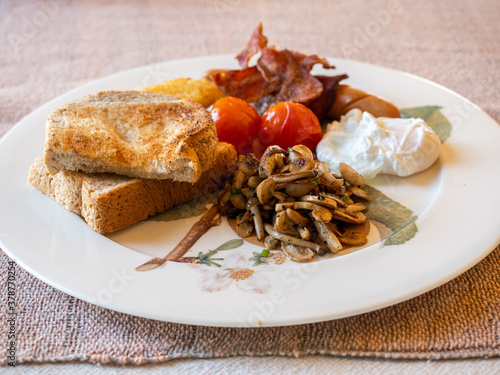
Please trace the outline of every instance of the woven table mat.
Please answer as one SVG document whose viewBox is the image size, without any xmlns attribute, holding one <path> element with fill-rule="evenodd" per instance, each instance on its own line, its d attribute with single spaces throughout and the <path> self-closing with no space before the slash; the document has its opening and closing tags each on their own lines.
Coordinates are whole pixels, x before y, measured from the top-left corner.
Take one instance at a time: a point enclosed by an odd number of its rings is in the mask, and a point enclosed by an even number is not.
<svg viewBox="0 0 500 375">
<path fill-rule="evenodd" d="M 38 0 L 18 2 L 0 1 L 0 36 L 0 138 L 18 121 L 40 105 L 70 89 L 103 76 L 139 66 L 173 59 L 222 53 L 236 53 L 243 47 L 254 27 L 261 21 L 271 44 L 297 51 L 364 61 L 413 73 L 437 82 L 467 97 L 500 121 L 500 86 L 497 77 L 500 64 L 500 4 L 497 0 L 467 1 L 401 1 L 397 0 L 291 1 L 187 0 L 180 2 L 157 1 L 137 2 Z M 16 362 L 46 362 L 78 360 L 105 363 L 142 363 L 189 357 L 209 358 L 242 355 L 273 355 L 292 356 L 314 354 L 395 358 L 468 358 L 500 355 L 500 252 L 498 248 L 477 266 L 445 285 L 414 299 L 385 309 L 354 317 L 314 324 L 276 328 L 243 329 L 213 328 L 166 323 L 129 316 L 91 305 L 53 289 L 15 265 L 18 304 Z M 1 254 L 2 309 L 7 305 L 8 258 Z M 1 363 L 7 362 L 8 341 L 5 337 L 0 341 Z M 1 331 L 8 332 L 9 324 L 2 310 Z M 468 116 L 458 110 L 454 117 Z"/>
<path fill-rule="evenodd" d="M 364 357 L 434 359 L 491 357 L 500 355 L 500 248 L 496 248 L 491 254 L 475 267 L 448 283 L 421 296 L 388 308 L 353 317 L 313 324 L 267 328 L 219 328 L 168 323 L 131 316 L 92 305 L 56 290 L 16 266 L 16 327 L 17 341 L 16 348 L 17 362 L 83 361 L 105 363 L 136 364 L 167 361 L 176 358 L 208 358 L 244 355 L 249 356 L 298 356 L 318 354 Z M 6 294 L 8 259 L 2 252 L 1 263 L 2 306 L 6 306 Z M 8 319 L 2 319 L 0 325 L 2 332 L 8 332 Z M 5 339 L 0 344 L 3 354 L 7 349 Z M 7 355 L 1 355 L 1 362 L 6 363 Z"/>
</svg>

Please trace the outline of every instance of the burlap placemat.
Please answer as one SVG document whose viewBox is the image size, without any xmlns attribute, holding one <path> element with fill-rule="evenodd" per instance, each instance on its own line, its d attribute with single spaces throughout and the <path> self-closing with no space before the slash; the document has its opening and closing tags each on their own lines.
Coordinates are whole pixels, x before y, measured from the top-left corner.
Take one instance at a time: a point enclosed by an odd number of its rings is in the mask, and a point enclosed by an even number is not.
<svg viewBox="0 0 500 375">
<path fill-rule="evenodd" d="M 314 324 L 272 328 L 218 328 L 170 323 L 140 318 L 104 309 L 87 303 L 58 291 L 35 278 L 16 265 L 16 316 L 15 329 L 17 337 L 15 348 L 18 363 L 80 361 L 127 364 L 157 363 L 177 358 L 208 358 L 238 356 L 298 356 L 320 354 L 363 357 L 433 359 L 491 357 L 500 355 L 500 248 L 496 248 L 491 254 L 475 267 L 448 283 L 426 294 L 391 307 L 358 316 Z M 8 258 L 2 252 L 0 276 L 2 288 L 2 306 L 7 306 Z M 2 354 L 1 363 L 7 363 L 8 340 L 4 338 L 0 343 Z M 1 332 L 9 332 L 9 321 L 3 317 L 0 324 Z"/>
<path fill-rule="evenodd" d="M 496 77 L 500 60 L 500 26 L 498 19 L 500 5 L 497 0 L 467 1 L 448 0 L 438 1 L 361 0 L 331 1 L 254 1 L 228 0 L 167 2 L 151 0 L 141 6 L 133 2 L 76 2 L 69 0 L 0 1 L 0 46 L 3 52 L 0 57 L 0 137 L 24 116 L 48 100 L 90 80 L 129 68 L 172 59 L 221 53 L 235 53 L 241 49 L 257 22 L 262 21 L 271 42 L 281 48 L 364 61 L 417 74 L 457 91 L 479 105 L 498 121 L 500 117 L 500 91 Z M 277 355 L 290 356 L 316 354 L 394 358 L 464 358 L 498 356 L 500 337 L 500 252 L 499 248 L 474 268 L 445 285 L 424 295 L 392 307 L 359 316 L 323 323 L 277 328 L 244 329 L 212 328 L 167 323 L 138 318 L 96 307 L 53 289 L 16 266 L 16 362 L 84 361 L 106 363 L 142 363 L 189 357 L 207 358 L 240 355 Z M 0 363 L 7 363 L 9 323 L 6 313 L 8 305 L 8 258 L 1 253 L 2 305 Z"/>
</svg>

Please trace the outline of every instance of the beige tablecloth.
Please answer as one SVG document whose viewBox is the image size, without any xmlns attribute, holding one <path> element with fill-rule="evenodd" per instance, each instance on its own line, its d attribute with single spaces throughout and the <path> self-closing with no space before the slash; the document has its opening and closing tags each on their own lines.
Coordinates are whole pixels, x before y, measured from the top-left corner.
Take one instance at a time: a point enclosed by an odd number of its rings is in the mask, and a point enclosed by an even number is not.
<svg viewBox="0 0 500 375">
<path fill-rule="evenodd" d="M 416 74 L 446 86 L 476 103 L 496 120 L 500 121 L 500 86 L 498 82 L 498 70 L 500 66 L 500 4 L 497 0 L 469 1 L 305 1 L 246 2 L 241 0 L 116 2 L 46 0 L 20 2 L 0 1 L 0 68 L 0 137 L 4 135 L 15 123 L 45 102 L 73 88 L 100 77 L 130 68 L 173 59 L 224 53 L 236 53 L 243 47 L 257 23 L 261 21 L 272 45 L 297 51 L 364 61 Z M 23 314 L 20 318 L 22 336 L 26 341 L 18 343 L 18 362 L 88 361 L 110 363 L 141 363 L 191 357 L 207 358 L 248 355 L 280 356 L 332 354 L 342 356 L 376 356 L 382 358 L 467 358 L 499 355 L 500 253 L 498 249 L 472 270 L 440 288 L 418 298 L 387 309 L 340 321 L 259 331 L 194 327 L 154 322 L 115 313 L 90 305 L 55 290 L 20 270 Z M 142 350 L 130 351 L 138 332 L 161 331 L 167 338 L 171 332 L 197 336 L 197 347 L 182 341 L 167 341 L 163 351 L 157 351 L 144 340 Z M 47 334 L 67 327 L 59 321 L 64 316 L 76 327 L 72 337 Z M 220 346 L 226 334 L 236 336 L 239 341 Z M 94 342 L 108 336 L 113 344 L 95 347 Z M 2 256 L 2 277 L 6 277 L 7 258 Z M 41 302 L 47 295 L 56 302 L 52 307 Z M 89 324 L 101 323 L 102 331 L 91 331 Z M 58 314 L 58 308 L 72 309 L 72 315 Z M 477 361 L 469 361 L 464 366 L 479 369 Z M 388 370 L 372 362 L 374 372 Z M 1 339 L 0 347 L 5 354 L 7 339 Z M 0 325 L 6 333 L 6 322 L 3 318 Z M 488 362 L 489 370 L 493 369 L 497 362 Z M 7 357 L 3 354 L 0 360 L 4 364 Z M 352 327 L 356 327 L 357 335 L 352 335 Z"/>
</svg>

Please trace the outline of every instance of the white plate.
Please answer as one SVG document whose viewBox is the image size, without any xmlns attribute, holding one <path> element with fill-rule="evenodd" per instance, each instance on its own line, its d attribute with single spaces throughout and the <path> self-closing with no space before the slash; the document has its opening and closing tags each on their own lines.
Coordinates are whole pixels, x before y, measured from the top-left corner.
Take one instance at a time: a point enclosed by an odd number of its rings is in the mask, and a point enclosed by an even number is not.
<svg viewBox="0 0 500 375">
<path fill-rule="evenodd" d="M 417 223 L 419 231 L 414 238 L 402 245 L 384 247 L 380 242 L 357 252 L 309 264 L 286 263 L 282 265 L 252 267 L 242 253 L 261 250 L 250 244 L 225 252 L 227 267 L 247 267 L 255 273 L 244 283 L 229 278 L 230 271 L 215 267 L 173 263 L 149 272 L 136 272 L 134 268 L 149 260 L 151 255 L 165 256 L 188 230 L 193 219 L 165 222 L 145 221 L 113 235 L 103 236 L 94 232 L 76 215 L 67 211 L 27 184 L 28 169 L 35 157 L 41 156 L 44 142 L 44 121 L 49 111 L 66 102 L 97 91 L 134 89 L 180 76 L 200 77 L 209 68 L 238 68 L 233 57 L 224 55 L 168 62 L 127 71 L 101 79 L 74 90 L 44 105 L 14 126 L 0 141 L 0 247 L 29 272 L 54 287 L 88 302 L 133 315 L 174 322 L 204 325 L 241 327 L 262 325 L 273 326 L 308 323 L 345 317 L 378 309 L 409 299 L 451 280 L 483 259 L 500 241 L 500 194 L 499 164 L 500 126 L 479 108 L 454 92 L 419 77 L 363 63 L 332 59 L 338 73 L 348 73 L 351 86 L 384 96 L 401 108 L 440 104 L 453 124 L 452 136 L 444 143 L 439 162 L 427 171 L 407 179 L 378 179 L 375 186 L 419 215 Z M 235 235 L 226 225 L 213 229 L 194 246 L 192 256 L 215 248 Z M 215 287 L 211 293 L 201 289 Z"/>
</svg>

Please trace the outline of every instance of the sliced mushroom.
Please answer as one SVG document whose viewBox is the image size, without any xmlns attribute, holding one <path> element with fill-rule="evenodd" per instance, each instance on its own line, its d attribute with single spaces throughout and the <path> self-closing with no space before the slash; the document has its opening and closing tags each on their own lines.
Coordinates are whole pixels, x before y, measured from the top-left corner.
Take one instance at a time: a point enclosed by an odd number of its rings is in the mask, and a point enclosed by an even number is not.
<svg viewBox="0 0 500 375">
<path fill-rule="evenodd" d="M 288 208 L 284 211 L 279 212 L 281 213 L 281 212 L 285 212 L 288 218 L 289 219 L 294 223 L 302 227 L 304 227 L 308 225 L 310 221 L 308 221 L 310 220 L 298 212 L 290 208 Z"/>
<path fill-rule="evenodd" d="M 316 220 L 323 222 L 329 222 L 332 218 L 332 212 L 328 208 L 309 202 L 294 202 L 288 207 L 282 206 L 285 208 L 283 209 L 290 208 L 297 210 L 300 209 L 311 210 L 311 215 L 315 221 Z M 278 212 L 278 206 L 281 204 L 276 204 L 276 209 Z"/>
<path fill-rule="evenodd" d="M 262 179 L 260 176 L 256 175 L 252 176 L 251 175 L 248 179 L 247 184 L 249 187 L 254 189 L 259 185 L 262 180 Z"/>
<path fill-rule="evenodd" d="M 246 204 L 246 209 L 249 210 L 254 206 L 258 205 L 259 204 L 259 200 L 256 198 L 252 196 L 251 197 L 247 199 Z"/>
<path fill-rule="evenodd" d="M 350 215 L 354 215 L 358 212 L 360 212 L 365 210 L 368 208 L 362 203 L 356 203 L 348 205 L 345 209 L 345 212 Z"/>
<path fill-rule="evenodd" d="M 258 205 L 255 205 L 250 208 L 250 211 L 254 221 L 255 230 L 257 237 L 258 240 L 263 240 L 265 235 L 262 218 Z"/>
<path fill-rule="evenodd" d="M 344 207 L 348 206 L 347 205 L 343 200 L 335 196 L 323 193 L 320 193 L 319 196 L 320 196 L 334 200 L 336 202 L 337 206 Z"/>
<path fill-rule="evenodd" d="M 343 199 L 346 204 L 346 208 L 349 205 L 355 204 L 354 203 L 351 197 L 352 193 L 349 191 L 344 194 L 344 198 Z"/>
<path fill-rule="evenodd" d="M 243 237 L 249 237 L 254 231 L 259 240 L 269 249 L 281 247 L 283 252 L 294 261 L 310 261 L 316 254 L 324 254 L 329 251 L 335 253 L 342 248 L 342 243 L 353 245 L 361 245 L 366 243 L 366 232 L 351 230 L 347 232 L 341 222 L 366 225 L 366 216 L 361 212 L 366 209 L 366 205 L 359 203 L 354 204 L 350 197 L 359 196 L 369 200 L 370 196 L 359 187 L 365 185 L 362 177 L 348 165 L 342 165 L 340 174 L 330 172 L 325 163 L 314 161 L 314 154 L 306 146 L 298 145 L 285 151 L 278 146 L 269 146 L 259 163 L 253 154 L 240 155 L 238 159 L 239 168 L 232 182 L 232 186 L 228 184 L 219 197 L 220 206 L 230 208 L 237 214 L 241 210 L 247 210 L 242 218 L 237 221 L 237 232 Z M 234 207 L 223 203 L 230 199 Z"/>
<path fill-rule="evenodd" d="M 237 162 L 239 170 L 241 170 L 245 175 L 250 176 L 257 174 L 259 165 L 259 162 L 257 158 L 252 154 L 249 154 L 245 155 L 239 155 Z"/>
<path fill-rule="evenodd" d="M 288 218 L 285 211 L 280 211 L 282 212 L 277 213 L 273 219 L 273 228 L 277 231 L 281 233 L 293 236 L 299 236 L 299 233 L 293 222 L 290 220 Z"/>
<path fill-rule="evenodd" d="M 253 197 L 255 193 L 255 190 L 247 187 L 241 189 L 241 192 L 247 199 Z"/>
<path fill-rule="evenodd" d="M 334 210 L 332 214 L 334 219 L 354 224 L 361 224 L 365 222 L 366 221 L 366 217 L 362 212 L 358 212 L 353 215 L 349 215 L 338 210 Z"/>
<path fill-rule="evenodd" d="M 343 195 L 346 191 L 346 186 L 344 185 L 342 186 L 336 190 L 336 194 L 340 196 L 344 196 Z"/>
<path fill-rule="evenodd" d="M 290 171 L 291 167 L 291 165 L 292 164 L 288 163 L 283 166 L 283 167 L 278 170 L 277 171 L 278 174 L 282 174 Z"/>
<path fill-rule="evenodd" d="M 301 238 L 305 240 L 309 240 L 311 238 L 311 234 L 309 230 L 305 227 L 297 227 L 298 231 Z"/>
<path fill-rule="evenodd" d="M 279 240 L 283 242 L 303 247 L 309 248 L 317 253 L 321 249 L 321 245 L 313 242 L 307 241 L 294 237 L 281 233 L 275 230 L 274 229 L 271 224 L 264 224 L 264 228 L 267 233 L 274 238 Z"/>
<path fill-rule="evenodd" d="M 275 191 L 273 194 L 273 196 L 277 199 L 282 202 L 286 201 L 287 197 L 288 198 L 287 194 L 281 192 Z"/>
<path fill-rule="evenodd" d="M 312 190 L 318 186 L 318 184 L 314 182 L 304 181 L 299 181 L 294 183 L 293 183 L 286 186 L 285 190 L 288 195 L 294 197 L 300 197 L 307 194 Z"/>
<path fill-rule="evenodd" d="M 240 193 L 236 194 L 231 194 L 230 196 L 230 200 L 234 207 L 238 208 L 239 209 L 246 209 L 246 199 L 244 195 Z"/>
<path fill-rule="evenodd" d="M 282 250 L 289 256 L 291 260 L 299 262 L 307 262 L 311 261 L 315 254 L 310 248 L 302 247 L 291 244 L 289 244 L 282 242 L 281 245 Z"/>
<path fill-rule="evenodd" d="M 276 183 L 274 179 L 270 178 L 268 178 L 263 181 L 257 186 L 256 191 L 257 197 L 261 204 L 266 205 L 273 196 L 276 187 Z"/>
<path fill-rule="evenodd" d="M 288 208 L 293 208 L 293 204 L 296 202 L 280 202 L 275 205 L 275 209 L 277 213 L 278 212 L 286 210 Z"/>
<path fill-rule="evenodd" d="M 296 145 L 289 149 L 288 159 L 287 162 L 293 161 L 297 159 L 305 158 L 309 159 L 314 160 L 314 156 L 312 152 L 307 146 L 301 145 Z"/>
<path fill-rule="evenodd" d="M 360 188 L 352 186 L 349 186 L 348 189 L 352 194 L 358 197 L 362 198 L 366 200 L 370 200 L 371 198 L 371 196 L 365 192 L 365 191 Z"/>
<path fill-rule="evenodd" d="M 275 174 L 271 176 L 277 183 L 293 182 L 294 181 L 301 179 L 317 177 L 318 173 L 317 170 L 312 169 L 314 170 L 300 171 L 302 172 L 289 173 Z"/>
<path fill-rule="evenodd" d="M 283 156 L 286 154 L 284 150 L 278 146 L 268 146 L 261 159 L 259 166 L 259 176 L 266 178 L 270 176 L 276 168 L 280 169 L 283 165 Z"/>
<path fill-rule="evenodd" d="M 248 237 L 253 233 L 254 227 L 252 223 L 250 222 L 245 222 L 243 223 L 238 223 L 236 226 L 236 232 L 240 237 L 244 238 Z"/>
<path fill-rule="evenodd" d="M 287 221 L 287 216 L 286 211 L 282 211 L 278 213 L 277 214 L 275 219 L 274 228 L 274 229 L 278 231 L 285 232 L 289 230 L 290 229 L 290 225 L 288 219 Z"/>
<path fill-rule="evenodd" d="M 240 218 L 242 219 L 237 220 L 236 229 L 237 234 L 241 236 L 243 238 L 249 237 L 252 233 L 254 229 L 253 221 L 250 213 L 248 211 Z"/>
<path fill-rule="evenodd" d="M 238 170 L 234 176 L 232 188 L 238 189 L 238 190 L 242 188 L 243 184 L 245 183 L 246 177 L 244 173 L 240 170 Z"/>
<path fill-rule="evenodd" d="M 264 245 L 267 249 L 271 250 L 275 250 L 280 248 L 281 243 L 282 242 L 278 240 L 269 235 L 264 239 Z"/>
<path fill-rule="evenodd" d="M 308 171 L 306 170 L 311 170 L 315 167 L 315 163 L 313 159 L 305 158 L 298 158 L 287 163 L 288 169 L 288 171 L 292 173 L 299 172 Z"/>
<path fill-rule="evenodd" d="M 341 227 L 338 226 L 336 222 L 331 222 L 331 225 L 329 225 L 330 230 L 339 238 L 343 236 L 346 232 L 345 228 Z"/>
<path fill-rule="evenodd" d="M 348 232 L 343 235 L 343 236 L 339 237 L 340 242 L 347 245 L 354 246 L 361 246 L 366 244 L 368 240 L 365 234 L 357 232 Z"/>
<path fill-rule="evenodd" d="M 322 172 L 321 179 L 325 181 L 326 181 L 327 185 L 334 189 L 338 189 L 339 188 L 343 185 L 344 181 L 343 179 L 337 179 L 330 171 L 324 162 L 322 162 L 317 165 L 317 168 Z"/>
<path fill-rule="evenodd" d="M 241 222 L 253 222 L 253 219 L 250 211 L 248 209 L 241 217 Z"/>
<path fill-rule="evenodd" d="M 332 209 L 337 209 L 338 206 L 336 201 L 330 197 L 326 195 L 314 196 L 316 195 L 305 195 L 300 198 L 300 201 L 309 202 L 315 203 Z"/>
<path fill-rule="evenodd" d="M 340 163 L 339 166 L 339 170 L 342 175 L 347 182 L 352 186 L 357 187 L 361 187 L 361 188 L 365 186 L 365 182 L 363 177 L 349 165 L 345 163 Z"/>
<path fill-rule="evenodd" d="M 343 248 L 343 247 L 339 240 L 330 228 L 328 224 L 319 221 L 315 221 L 314 224 L 317 230 L 319 236 L 321 240 L 325 242 L 327 247 L 332 253 L 336 253 Z"/>
</svg>

